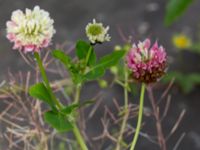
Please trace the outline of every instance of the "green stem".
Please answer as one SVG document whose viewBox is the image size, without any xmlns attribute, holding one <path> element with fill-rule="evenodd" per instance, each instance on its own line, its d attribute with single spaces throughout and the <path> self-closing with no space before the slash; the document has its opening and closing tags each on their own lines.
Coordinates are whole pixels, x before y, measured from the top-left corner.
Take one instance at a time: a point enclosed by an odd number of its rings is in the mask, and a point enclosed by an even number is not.
<svg viewBox="0 0 200 150">
<path fill-rule="evenodd" d="M 80 132 L 77 126 L 75 125 L 74 124 L 73 130 L 74 136 L 75 134 L 76 139 L 79 144 L 81 148 L 81 150 L 88 150 L 87 146 L 86 145 Z"/>
<path fill-rule="evenodd" d="M 124 109 L 127 110 L 128 108 L 128 72 L 126 68 L 125 71 L 125 83 L 124 96 L 124 101 L 125 99 L 124 104 Z"/>
<path fill-rule="evenodd" d="M 88 150 L 88 149 L 82 136 L 81 135 L 81 134 L 78 127 L 74 124 L 73 132 L 76 138 L 76 139 L 80 146 L 82 150 Z M 79 84 L 77 85 L 76 86 L 76 91 L 74 101 L 75 104 L 79 102 L 80 101 L 80 97 L 81 87 L 83 85 Z M 92 46 L 90 46 L 88 53 L 87 53 L 85 65 L 83 72 L 84 73 L 86 69 L 89 59 L 90 56 L 92 51 Z"/>
<path fill-rule="evenodd" d="M 62 107 L 62 106 L 59 101 L 58 101 L 53 93 L 52 88 L 51 90 L 50 84 L 45 71 L 42 61 L 39 54 L 36 52 L 35 51 L 34 55 L 39 67 L 43 80 L 45 84 L 45 85 L 50 92 L 51 96 L 51 97 L 54 101 L 57 106 L 61 111 Z M 86 145 L 83 140 L 83 137 L 82 137 L 78 128 L 74 123 L 73 132 L 82 150 L 88 150 L 87 146 Z M 77 86 L 76 100 L 78 103 L 80 96 L 80 92 L 81 86 Z"/>
<path fill-rule="evenodd" d="M 73 130 L 74 136 L 75 134 L 76 139 L 79 144 L 81 148 L 81 150 L 88 150 L 88 149 L 85 143 L 84 139 L 81 134 L 78 127 L 77 128 L 76 124 L 74 124 Z M 76 91 L 75 96 L 74 103 L 78 103 L 80 100 L 81 85 L 82 84 L 78 84 L 77 86 L 76 84 Z"/>
<path fill-rule="evenodd" d="M 126 127 L 127 122 L 129 114 L 128 109 L 128 89 L 127 91 L 128 87 L 128 74 L 126 66 L 124 70 L 125 72 L 125 76 L 124 91 L 124 115 L 120 131 L 119 136 L 117 141 L 117 145 L 115 150 L 120 150 L 120 146 L 123 141 L 123 134 Z"/>
<path fill-rule="evenodd" d="M 140 98 L 139 111 L 137 125 L 135 133 L 133 140 L 131 144 L 131 146 L 130 150 L 134 150 L 136 145 L 139 134 L 141 127 L 143 112 L 144 99 L 145 87 L 145 83 L 142 83 L 141 91 L 140 96 Z"/>
<path fill-rule="evenodd" d="M 88 149 L 84 141 L 83 137 L 82 137 L 80 132 L 77 126 L 75 125 L 74 124 L 73 132 L 77 140 L 77 141 L 79 144 L 82 150 L 88 150 Z M 77 84 L 79 85 L 76 85 L 76 91 L 74 101 L 74 103 L 78 103 L 80 100 L 81 84 Z M 85 72 L 86 68 L 88 64 L 89 59 L 92 52 L 92 46 L 90 46 L 89 50 L 86 57 L 85 67 L 83 72 Z"/>
<path fill-rule="evenodd" d="M 38 64 L 42 77 L 46 87 L 50 93 L 52 99 L 59 109 L 63 108 L 62 107 L 62 106 L 53 93 L 52 88 L 51 90 L 50 84 L 45 71 L 42 61 L 38 52 L 36 52 L 35 51 L 34 56 Z"/>
<path fill-rule="evenodd" d="M 81 85 L 76 85 L 76 92 L 75 96 L 74 103 L 78 103 L 80 99 Z"/>
<path fill-rule="evenodd" d="M 92 46 L 90 46 L 89 50 L 86 57 L 86 65 L 87 67 L 88 63 L 90 56 L 92 52 Z"/>
</svg>

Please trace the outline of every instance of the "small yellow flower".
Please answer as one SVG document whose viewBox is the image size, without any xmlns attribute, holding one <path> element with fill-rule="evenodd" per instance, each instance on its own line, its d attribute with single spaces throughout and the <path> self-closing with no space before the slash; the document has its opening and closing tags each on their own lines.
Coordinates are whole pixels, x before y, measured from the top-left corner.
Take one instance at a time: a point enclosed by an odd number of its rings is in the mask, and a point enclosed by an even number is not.
<svg viewBox="0 0 200 150">
<path fill-rule="evenodd" d="M 172 41 L 175 47 L 181 49 L 187 48 L 191 46 L 191 39 L 184 34 L 178 34 L 173 36 Z"/>
</svg>

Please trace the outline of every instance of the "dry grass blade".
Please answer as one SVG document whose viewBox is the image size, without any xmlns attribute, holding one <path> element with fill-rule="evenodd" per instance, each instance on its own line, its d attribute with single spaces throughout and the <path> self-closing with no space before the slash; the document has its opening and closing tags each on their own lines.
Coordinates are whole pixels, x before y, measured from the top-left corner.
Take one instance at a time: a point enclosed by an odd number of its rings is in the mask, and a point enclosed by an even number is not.
<svg viewBox="0 0 200 150">
<path fill-rule="evenodd" d="M 182 120 L 186 112 L 186 110 L 182 110 L 182 111 L 179 116 L 179 117 L 174 125 L 166 139 L 167 140 L 172 136 L 177 129 L 180 124 L 180 123 Z"/>
<path fill-rule="evenodd" d="M 187 133 L 183 133 L 179 138 L 174 147 L 173 150 L 177 150 L 180 145 L 180 144 L 184 138 L 186 134 Z"/>
</svg>

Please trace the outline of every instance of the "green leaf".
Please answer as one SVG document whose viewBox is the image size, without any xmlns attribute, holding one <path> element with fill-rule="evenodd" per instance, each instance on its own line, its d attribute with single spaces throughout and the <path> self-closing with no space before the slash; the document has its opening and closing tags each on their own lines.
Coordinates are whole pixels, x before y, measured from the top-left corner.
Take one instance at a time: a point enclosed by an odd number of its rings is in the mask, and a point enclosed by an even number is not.
<svg viewBox="0 0 200 150">
<path fill-rule="evenodd" d="M 105 56 L 100 59 L 95 67 L 95 68 L 99 67 L 108 68 L 113 66 L 118 63 L 120 59 L 124 56 L 125 52 L 124 50 L 119 50 L 121 51 L 115 51 L 110 54 L 109 54 Z"/>
<path fill-rule="evenodd" d="M 82 107 L 95 103 L 95 101 L 93 100 L 89 100 L 85 101 L 83 103 L 79 103 L 71 104 L 65 107 L 61 110 L 61 114 L 62 113 L 66 115 L 70 115 L 68 114 L 74 113 L 72 112 L 76 110 L 81 107 Z"/>
<path fill-rule="evenodd" d="M 76 43 L 76 54 L 79 59 L 82 60 L 84 59 L 85 60 L 89 52 L 90 49 L 91 51 L 91 53 L 88 61 L 88 65 L 91 66 L 95 64 L 96 62 L 96 55 L 94 50 L 92 46 L 88 43 L 84 41 L 80 40 Z"/>
<path fill-rule="evenodd" d="M 179 16 L 181 16 L 188 7 L 194 0 L 169 0 L 169 1 L 166 8 L 165 23 L 166 26 L 168 26 L 172 24 Z"/>
<path fill-rule="evenodd" d="M 125 52 L 126 51 L 122 50 L 120 51 L 115 51 L 110 54 L 107 55 L 101 58 L 91 70 L 84 75 L 86 76 L 84 76 L 86 80 L 93 80 L 103 76 L 105 74 L 105 70 L 108 68 L 113 66 L 117 64 L 122 57 L 124 56 Z"/>
<path fill-rule="evenodd" d="M 29 89 L 29 94 L 33 97 L 42 101 L 48 104 L 53 108 L 55 108 L 54 103 L 51 97 L 50 93 L 43 83 L 38 83 L 34 85 L 32 85 Z"/>
<path fill-rule="evenodd" d="M 73 129 L 73 124 L 70 120 L 69 122 L 69 118 L 65 115 L 61 113 L 52 111 L 47 111 L 46 113 L 45 111 L 44 117 L 45 121 L 49 124 L 54 128 L 60 132 L 65 132 Z"/>
<path fill-rule="evenodd" d="M 105 74 L 105 68 L 101 67 L 99 67 L 92 69 L 92 70 L 85 74 L 85 76 L 84 76 L 86 80 L 93 80 L 97 79 L 101 77 Z"/>
<path fill-rule="evenodd" d="M 57 59 L 62 63 L 64 64 L 66 69 L 69 71 L 70 75 L 72 78 L 73 82 L 77 84 L 81 82 L 82 80 L 82 76 L 79 71 L 78 67 L 76 67 L 70 56 L 69 56 L 62 51 L 60 50 L 55 50 L 52 52 L 52 56 Z"/>
<path fill-rule="evenodd" d="M 60 50 L 56 50 L 52 51 L 52 56 L 55 58 L 59 60 L 64 64 L 67 69 L 71 69 L 70 68 L 72 65 L 72 61 L 70 57 L 71 56 L 69 56 L 62 51 Z"/>
<path fill-rule="evenodd" d="M 79 108 L 80 105 L 78 104 L 73 104 L 69 105 L 65 107 L 61 110 L 61 112 L 67 115 L 72 113 L 72 112 L 78 108 Z"/>
</svg>

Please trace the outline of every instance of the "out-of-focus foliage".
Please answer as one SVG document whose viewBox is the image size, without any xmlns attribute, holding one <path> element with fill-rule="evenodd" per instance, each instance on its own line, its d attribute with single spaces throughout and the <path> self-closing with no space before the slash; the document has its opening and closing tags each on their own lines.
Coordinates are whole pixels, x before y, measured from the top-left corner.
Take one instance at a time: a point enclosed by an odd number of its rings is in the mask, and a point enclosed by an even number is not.
<svg viewBox="0 0 200 150">
<path fill-rule="evenodd" d="M 167 3 L 165 18 L 164 22 L 166 26 L 169 26 L 170 25 L 182 15 L 188 7 L 194 0 L 169 0 L 168 5 Z"/>
<path fill-rule="evenodd" d="M 167 73 L 163 80 L 164 82 L 168 82 L 175 78 L 175 81 L 181 88 L 185 93 L 189 93 L 196 85 L 200 84 L 200 74 L 198 73 L 190 73 L 186 74 L 181 72 L 182 71 L 172 71 Z M 169 26 L 181 16 L 187 9 L 194 0 L 168 0 L 167 6 L 166 7 L 166 11 L 165 18 L 164 22 L 166 26 Z M 200 54 L 200 43 L 196 43 L 192 42 L 191 38 L 186 35 L 182 33 L 180 34 L 175 34 L 172 38 L 172 40 L 174 47 L 182 51 L 187 50 L 193 53 L 195 53 Z"/>
<path fill-rule="evenodd" d="M 188 93 L 192 91 L 193 90 L 195 86 L 200 84 L 200 73 L 196 72 L 197 73 L 183 73 L 180 71 L 176 71 L 178 70 L 174 71 L 168 72 L 166 76 L 164 77 L 163 81 L 167 83 L 168 82 L 170 82 L 174 77 L 175 79 L 175 83 L 177 83 L 183 91 L 184 93 Z M 172 41 L 175 48 L 181 50 L 181 52 L 188 51 L 189 51 L 192 53 L 200 54 L 200 43 L 196 43 L 192 41 L 192 40 L 188 35 L 181 33 L 180 34 L 176 34 L 172 37 Z"/>
<path fill-rule="evenodd" d="M 168 83 L 169 82 L 174 78 L 175 78 L 175 82 L 180 86 L 184 93 L 188 93 L 192 91 L 195 86 L 195 85 L 200 84 L 200 74 L 196 73 L 185 74 L 180 72 L 170 72 L 164 77 L 163 81 Z"/>
<path fill-rule="evenodd" d="M 195 43 L 191 45 L 189 49 L 193 52 L 199 54 L 200 54 L 200 43 Z"/>
</svg>

